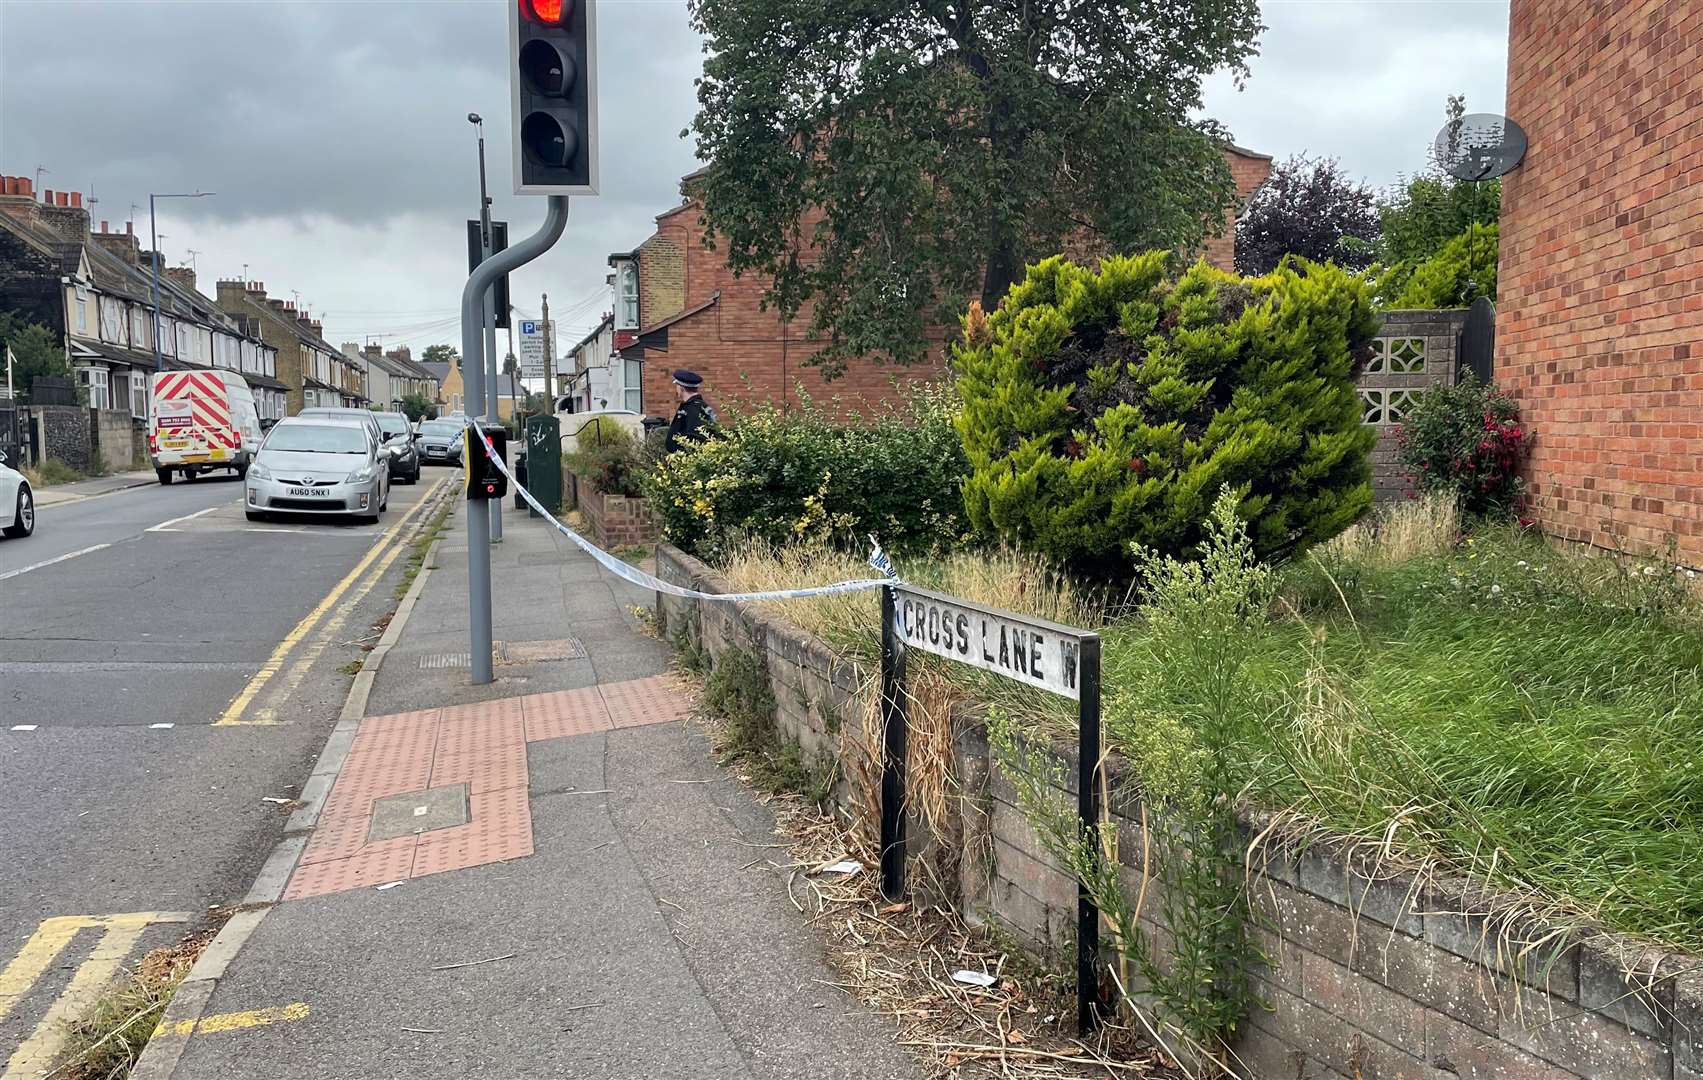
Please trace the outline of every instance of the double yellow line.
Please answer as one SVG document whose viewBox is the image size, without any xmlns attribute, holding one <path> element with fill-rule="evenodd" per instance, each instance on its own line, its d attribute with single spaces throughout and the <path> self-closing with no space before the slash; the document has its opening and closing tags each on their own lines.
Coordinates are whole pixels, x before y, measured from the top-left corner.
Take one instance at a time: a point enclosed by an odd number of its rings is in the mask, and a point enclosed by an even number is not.
<svg viewBox="0 0 1703 1080">
<path fill-rule="evenodd" d="M 283 669 L 291 653 L 350 589 L 377 563 L 370 580 L 377 581 L 407 546 L 400 539 L 412 520 L 434 501 L 449 480 L 441 479 L 371 546 L 354 568 L 338 582 L 322 600 L 282 639 L 263 665 L 225 709 L 213 726 L 275 723 L 275 719 L 246 720 L 244 715 L 259 694 Z"/>
</svg>

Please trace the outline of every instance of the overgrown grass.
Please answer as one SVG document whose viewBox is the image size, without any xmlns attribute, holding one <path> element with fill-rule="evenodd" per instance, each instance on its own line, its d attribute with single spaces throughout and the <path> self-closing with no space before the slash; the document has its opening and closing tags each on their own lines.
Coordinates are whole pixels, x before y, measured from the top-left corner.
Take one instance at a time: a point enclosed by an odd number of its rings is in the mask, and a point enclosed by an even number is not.
<svg viewBox="0 0 1703 1080">
<path fill-rule="evenodd" d="M 210 931 L 190 937 L 176 946 L 153 950 L 145 956 L 135 970 L 119 977 L 78 1017 L 66 1025 L 66 1040 L 52 1075 L 63 1080 L 112 1080 L 129 1075 L 147 1042 L 151 1039 L 173 994 L 212 935 Z"/>
<path fill-rule="evenodd" d="M 1253 633 L 1240 677 L 1241 718 L 1227 748 L 1248 800 L 1345 834 L 1375 840 L 1383 851 L 1463 872 L 1618 929 L 1674 946 L 1703 950 L 1703 635 L 1686 570 L 1558 549 L 1514 531 L 1491 531 L 1450 546 L 1399 527 L 1389 548 L 1351 538 L 1284 569 L 1275 610 Z M 1121 710 L 1139 715 L 1174 714 L 1185 676 L 1154 650 L 1151 626 L 1127 621 L 1108 634 L 1105 675 Z"/>
<path fill-rule="evenodd" d="M 1470 874 L 1587 920 L 1675 947 L 1703 951 L 1703 607 L 1696 596 L 1700 578 L 1677 566 L 1554 547 L 1510 528 L 1463 539 L 1448 504 L 1418 503 L 1398 508 L 1281 569 L 1276 602 L 1250 635 L 1237 678 L 1235 722 L 1225 747 L 1246 801 L 1339 834 L 1374 839 L 1387 854 Z M 1102 626 L 1108 712 L 1146 718 L 1142 745 L 1108 725 L 1116 749 L 1135 756 L 1190 751 L 1190 707 L 1178 697 L 1202 683 L 1187 656 L 1136 616 Z M 1070 624 L 1094 627 L 1093 601 L 1022 556 L 965 554 L 899 569 L 918 584 Z M 878 646 L 876 593 L 777 603 L 773 608 L 847 655 L 873 665 Z M 754 589 L 866 576 L 858 558 L 819 551 L 750 549 L 725 569 L 735 588 Z M 1002 709 L 1026 729 L 1073 737 L 1073 716 L 1055 700 L 957 664 L 937 670 L 964 699 Z"/>
<path fill-rule="evenodd" d="M 84 473 L 59 459 L 49 457 L 44 459 L 37 465 L 24 467 L 21 472 L 33 487 L 41 488 L 74 482 L 88 478 Z"/>
</svg>

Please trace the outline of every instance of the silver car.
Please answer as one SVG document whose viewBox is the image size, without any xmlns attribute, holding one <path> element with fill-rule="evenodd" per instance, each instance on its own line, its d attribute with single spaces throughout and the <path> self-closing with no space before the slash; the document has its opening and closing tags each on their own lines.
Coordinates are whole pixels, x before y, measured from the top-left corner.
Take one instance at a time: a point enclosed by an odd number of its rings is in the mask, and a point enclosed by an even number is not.
<svg viewBox="0 0 1703 1080">
<path fill-rule="evenodd" d="M 428 464 L 459 464 L 461 460 L 462 446 L 466 425 L 463 419 L 422 420 L 417 427 L 417 448 L 422 462 Z"/>
<path fill-rule="evenodd" d="M 377 522 L 389 499 L 389 466 L 382 448 L 376 443 L 363 422 L 337 419 L 292 417 L 282 420 L 269 432 L 249 468 L 245 483 L 246 513 L 249 520 L 262 520 L 272 513 L 311 514 L 353 514 L 368 522 Z"/>
</svg>

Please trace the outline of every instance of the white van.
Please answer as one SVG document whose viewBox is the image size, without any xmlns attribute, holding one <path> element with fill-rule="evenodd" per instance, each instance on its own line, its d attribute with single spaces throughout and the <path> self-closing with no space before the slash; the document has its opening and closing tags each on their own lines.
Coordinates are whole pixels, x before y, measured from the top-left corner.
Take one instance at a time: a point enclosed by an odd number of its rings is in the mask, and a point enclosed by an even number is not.
<svg viewBox="0 0 1703 1080">
<path fill-rule="evenodd" d="M 170 484 L 177 472 L 192 480 L 203 471 L 225 468 L 243 478 L 262 438 L 252 391 L 239 373 L 217 370 L 161 371 L 151 376 L 148 428 L 149 456 L 161 484 Z"/>
</svg>

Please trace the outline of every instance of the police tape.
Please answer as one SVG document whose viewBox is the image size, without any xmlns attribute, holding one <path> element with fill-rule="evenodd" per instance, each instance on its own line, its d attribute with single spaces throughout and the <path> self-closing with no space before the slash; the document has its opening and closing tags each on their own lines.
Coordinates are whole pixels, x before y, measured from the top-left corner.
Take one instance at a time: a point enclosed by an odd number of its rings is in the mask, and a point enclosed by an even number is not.
<svg viewBox="0 0 1703 1080">
<path fill-rule="evenodd" d="M 528 504 L 565 536 L 611 573 L 635 585 L 682 598 L 724 601 L 754 601 L 798 598 L 856 592 L 889 586 L 898 580 L 890 562 L 876 543 L 870 562 L 888 576 L 876 579 L 859 579 L 806 588 L 742 593 L 709 593 L 688 589 L 662 580 L 601 549 L 561 521 L 541 504 L 516 479 L 483 430 L 472 427 L 484 444 L 489 458 Z"/>
</svg>

